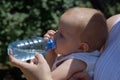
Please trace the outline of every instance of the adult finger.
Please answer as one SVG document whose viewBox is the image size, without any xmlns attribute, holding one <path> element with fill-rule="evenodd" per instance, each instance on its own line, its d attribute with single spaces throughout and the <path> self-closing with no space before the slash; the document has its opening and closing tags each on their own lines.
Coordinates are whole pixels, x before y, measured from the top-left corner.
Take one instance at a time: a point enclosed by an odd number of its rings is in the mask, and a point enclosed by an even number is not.
<svg viewBox="0 0 120 80">
<path fill-rule="evenodd" d="M 45 62 L 46 64 L 46 61 L 42 54 L 36 54 L 35 57 L 37 60 L 36 64 L 37 62 L 39 64 L 40 62 L 40 64 Z"/>
<path fill-rule="evenodd" d="M 17 59 L 13 56 L 12 52 L 9 53 L 9 58 L 12 65 L 19 68 L 26 68 L 24 67 L 29 66 L 29 63 L 21 61 Z"/>
</svg>

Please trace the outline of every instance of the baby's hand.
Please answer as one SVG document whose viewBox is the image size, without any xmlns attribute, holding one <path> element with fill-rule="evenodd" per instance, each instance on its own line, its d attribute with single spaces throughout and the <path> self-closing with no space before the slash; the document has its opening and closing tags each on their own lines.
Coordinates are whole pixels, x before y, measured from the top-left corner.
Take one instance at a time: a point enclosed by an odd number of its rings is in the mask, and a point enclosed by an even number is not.
<svg viewBox="0 0 120 80">
<path fill-rule="evenodd" d="M 50 39 L 54 39 L 54 34 L 57 33 L 53 30 L 48 30 L 46 34 L 44 36 L 45 41 L 46 40 Z"/>
<path fill-rule="evenodd" d="M 54 62 L 57 56 L 57 55 L 54 50 L 55 49 L 47 51 L 47 55 L 46 53 L 45 58 L 47 62 L 48 63 L 50 68 L 52 68 Z M 54 39 L 54 34 L 57 32 L 53 30 L 48 30 L 46 34 L 44 36 L 45 41 L 46 40 L 50 39 Z"/>
</svg>

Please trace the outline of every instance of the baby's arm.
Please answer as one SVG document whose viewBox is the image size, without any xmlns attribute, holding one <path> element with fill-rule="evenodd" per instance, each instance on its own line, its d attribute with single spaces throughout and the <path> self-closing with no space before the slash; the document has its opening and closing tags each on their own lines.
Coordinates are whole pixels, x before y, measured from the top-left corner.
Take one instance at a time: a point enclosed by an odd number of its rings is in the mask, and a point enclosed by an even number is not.
<svg viewBox="0 0 120 80">
<path fill-rule="evenodd" d="M 53 65 L 53 63 L 54 63 L 57 56 L 57 54 L 53 51 L 55 50 L 50 50 L 52 51 L 48 51 L 48 52 L 45 56 L 45 58 L 50 68 L 51 69 Z"/>
<path fill-rule="evenodd" d="M 74 59 L 69 59 L 65 61 L 61 64 L 54 70 L 52 72 L 52 76 L 53 80 L 67 80 L 74 74 L 78 72 L 86 71 L 85 70 L 87 66 L 86 63 L 80 60 Z"/>
<path fill-rule="evenodd" d="M 78 72 L 74 74 L 72 75 L 74 76 L 70 76 L 72 77 L 68 80 L 91 80 L 90 77 L 86 71 L 82 71 L 84 72 Z"/>
<path fill-rule="evenodd" d="M 49 50 L 45 56 L 45 58 L 50 67 L 51 68 L 54 62 L 56 57 L 57 57 L 56 52 L 55 54 L 54 50 Z M 53 30 L 48 30 L 46 34 L 44 36 L 45 41 L 46 40 L 50 39 L 54 39 L 54 34 L 57 33 Z"/>
</svg>

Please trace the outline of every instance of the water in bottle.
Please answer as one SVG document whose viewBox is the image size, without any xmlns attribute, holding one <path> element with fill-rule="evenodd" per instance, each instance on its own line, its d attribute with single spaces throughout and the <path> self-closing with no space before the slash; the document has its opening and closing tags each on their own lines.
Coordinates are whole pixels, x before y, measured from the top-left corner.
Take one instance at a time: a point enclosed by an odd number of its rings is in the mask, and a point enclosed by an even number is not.
<svg viewBox="0 0 120 80">
<path fill-rule="evenodd" d="M 11 50 L 13 54 L 13 56 L 22 61 L 24 61 L 34 58 L 34 55 L 38 53 L 44 54 L 43 55 L 47 53 L 47 50 L 54 49 L 56 45 L 56 44 L 55 40 L 51 39 L 47 40 L 45 40 L 41 37 L 36 37 L 34 38 L 23 40 L 11 42 L 8 46 L 8 55 Z"/>
</svg>

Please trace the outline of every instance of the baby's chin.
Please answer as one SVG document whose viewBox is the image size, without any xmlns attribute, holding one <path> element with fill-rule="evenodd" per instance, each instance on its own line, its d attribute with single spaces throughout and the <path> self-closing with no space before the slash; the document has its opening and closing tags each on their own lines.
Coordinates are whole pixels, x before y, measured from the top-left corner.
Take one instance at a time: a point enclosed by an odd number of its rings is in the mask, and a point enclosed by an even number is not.
<svg viewBox="0 0 120 80">
<path fill-rule="evenodd" d="M 59 51 L 56 49 L 55 48 L 55 53 L 59 55 L 57 56 L 64 56 L 69 55 L 64 53 L 64 52 Z"/>
<path fill-rule="evenodd" d="M 56 49 L 55 48 L 55 53 L 60 54 L 58 55 L 63 55 L 65 54 L 61 52 Z"/>
</svg>

